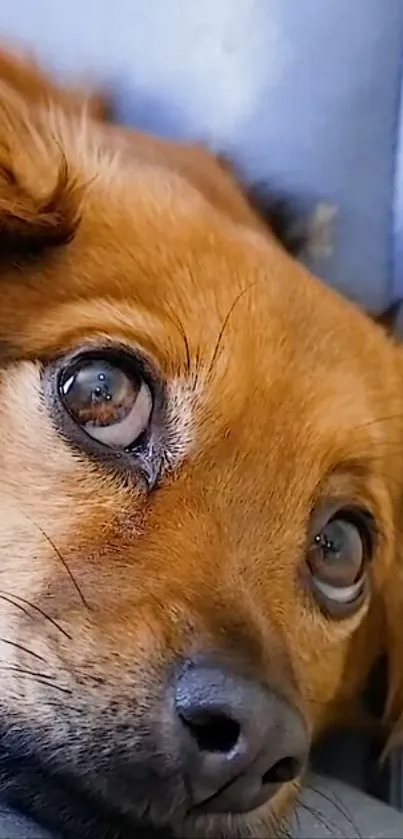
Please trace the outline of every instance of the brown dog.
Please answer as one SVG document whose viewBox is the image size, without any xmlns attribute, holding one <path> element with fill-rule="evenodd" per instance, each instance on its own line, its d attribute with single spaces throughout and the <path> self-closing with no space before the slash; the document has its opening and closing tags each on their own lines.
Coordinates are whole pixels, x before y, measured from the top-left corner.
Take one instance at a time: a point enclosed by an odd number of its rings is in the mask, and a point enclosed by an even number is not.
<svg viewBox="0 0 403 839">
<path fill-rule="evenodd" d="M 0 72 L 9 83 L 0 88 L 0 482 L 1 782 L 7 797 L 68 837 L 131 839 L 144 826 L 148 837 L 162 829 L 177 837 L 273 837 L 295 799 L 312 741 L 329 725 L 350 718 L 371 665 L 385 647 L 384 594 L 393 590 L 403 483 L 402 369 L 398 351 L 381 328 L 317 281 L 287 255 L 255 215 L 228 172 L 203 150 L 176 146 L 101 124 L 76 98 L 54 88 L 35 71 L 4 56 Z"/>
</svg>

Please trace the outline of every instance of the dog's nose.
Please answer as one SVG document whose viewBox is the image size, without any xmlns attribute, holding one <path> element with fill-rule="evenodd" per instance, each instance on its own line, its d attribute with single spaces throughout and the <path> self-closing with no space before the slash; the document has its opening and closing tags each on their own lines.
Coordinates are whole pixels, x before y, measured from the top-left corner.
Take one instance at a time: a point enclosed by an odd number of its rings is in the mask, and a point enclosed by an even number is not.
<svg viewBox="0 0 403 839">
<path fill-rule="evenodd" d="M 191 794 L 193 806 L 198 806 L 205 812 L 246 812 L 254 809 L 270 799 L 282 783 L 294 779 L 301 771 L 306 761 L 309 748 L 308 732 L 301 716 L 282 698 L 265 685 L 232 671 L 225 666 L 205 662 L 186 665 L 176 684 L 175 697 L 176 714 L 179 721 L 179 732 L 185 782 Z"/>
</svg>

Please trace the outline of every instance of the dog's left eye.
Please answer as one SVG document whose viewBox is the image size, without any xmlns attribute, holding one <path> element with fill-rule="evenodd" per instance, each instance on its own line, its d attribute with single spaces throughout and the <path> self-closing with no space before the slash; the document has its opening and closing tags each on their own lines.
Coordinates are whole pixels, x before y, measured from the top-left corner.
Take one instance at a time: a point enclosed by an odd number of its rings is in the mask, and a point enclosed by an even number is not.
<svg viewBox="0 0 403 839">
<path fill-rule="evenodd" d="M 307 562 L 314 590 L 321 602 L 325 602 L 328 612 L 334 609 L 338 612 L 358 606 L 362 601 L 366 586 L 367 576 L 367 564 L 372 548 L 372 538 L 370 529 L 364 518 L 340 511 L 326 522 L 315 534 L 308 551 Z"/>
<path fill-rule="evenodd" d="M 77 425 L 83 429 L 88 436 L 110 448 L 119 449 L 126 449 L 134 444 L 148 426 L 152 410 L 152 398 L 150 390 L 145 381 L 132 369 L 107 358 L 85 358 L 63 370 L 59 384 L 60 397 L 65 407 Z"/>
</svg>

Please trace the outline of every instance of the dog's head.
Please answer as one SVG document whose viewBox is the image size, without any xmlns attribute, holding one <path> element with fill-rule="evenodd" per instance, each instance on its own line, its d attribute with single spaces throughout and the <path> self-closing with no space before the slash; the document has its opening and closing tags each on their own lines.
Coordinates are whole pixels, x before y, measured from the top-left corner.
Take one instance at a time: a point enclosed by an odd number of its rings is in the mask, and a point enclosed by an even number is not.
<svg viewBox="0 0 403 839">
<path fill-rule="evenodd" d="M 293 802 L 312 741 L 327 725 L 350 714 L 372 662 L 382 648 L 382 592 L 395 556 L 394 528 L 401 494 L 402 407 L 396 351 L 381 328 L 307 274 L 262 227 L 228 173 L 206 153 L 116 132 L 54 106 L 27 102 L 4 87 L 0 99 L 0 633 L 2 781 L 10 797 L 64 829 L 64 836 L 100 836 L 109 819 L 120 837 L 132 835 L 133 825 L 167 829 L 177 836 L 268 836 Z"/>
</svg>

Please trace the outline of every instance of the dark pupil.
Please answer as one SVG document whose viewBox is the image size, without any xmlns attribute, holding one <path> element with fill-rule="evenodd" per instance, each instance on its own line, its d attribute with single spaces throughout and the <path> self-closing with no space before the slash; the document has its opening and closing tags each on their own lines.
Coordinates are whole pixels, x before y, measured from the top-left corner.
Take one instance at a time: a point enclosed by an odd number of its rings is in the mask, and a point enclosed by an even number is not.
<svg viewBox="0 0 403 839">
<path fill-rule="evenodd" d="M 62 387 L 63 396 L 67 407 L 81 425 L 86 426 L 106 426 L 119 422 L 125 418 L 132 409 L 138 394 L 140 386 L 138 382 L 131 378 L 121 369 L 105 361 L 95 361 L 87 363 L 70 374 L 66 374 Z"/>
<path fill-rule="evenodd" d="M 338 558 L 345 547 L 348 540 L 348 531 L 346 534 L 346 529 L 341 523 L 335 522 L 331 522 L 326 529 L 316 536 L 316 542 L 326 554 L 330 554 L 330 558 Z"/>
</svg>

